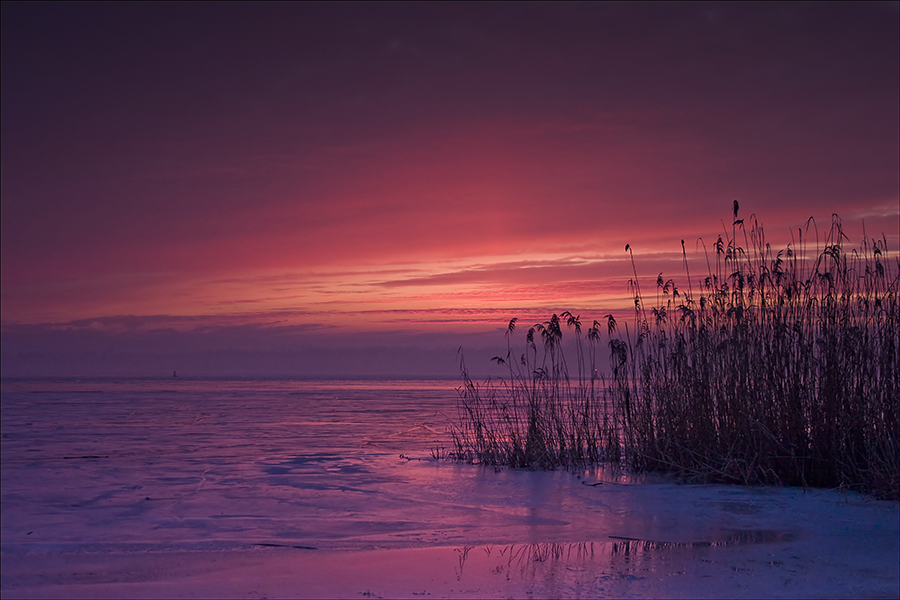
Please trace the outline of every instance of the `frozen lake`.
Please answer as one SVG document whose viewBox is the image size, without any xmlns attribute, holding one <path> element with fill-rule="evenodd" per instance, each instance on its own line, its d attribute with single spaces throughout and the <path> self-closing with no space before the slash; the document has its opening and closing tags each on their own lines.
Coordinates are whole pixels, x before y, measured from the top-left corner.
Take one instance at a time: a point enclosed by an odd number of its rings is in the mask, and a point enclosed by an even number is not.
<svg viewBox="0 0 900 600">
<path fill-rule="evenodd" d="M 663 478 L 638 478 L 606 469 L 575 473 L 496 470 L 431 460 L 431 450 L 448 444 L 447 425 L 455 414 L 455 381 L 229 381 L 174 379 L 170 380 L 11 380 L 2 382 L 2 587 L 6 596 L 152 596 L 156 595 L 289 596 L 616 596 L 897 596 L 900 579 L 900 518 L 897 504 L 836 491 L 679 485 Z"/>
</svg>

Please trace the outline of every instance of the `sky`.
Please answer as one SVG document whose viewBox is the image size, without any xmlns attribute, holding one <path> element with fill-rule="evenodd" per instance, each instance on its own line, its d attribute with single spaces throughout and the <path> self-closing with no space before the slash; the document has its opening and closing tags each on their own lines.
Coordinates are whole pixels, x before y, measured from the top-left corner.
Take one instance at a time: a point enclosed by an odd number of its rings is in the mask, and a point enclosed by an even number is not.
<svg viewBox="0 0 900 600">
<path fill-rule="evenodd" d="M 631 247 L 639 277 L 681 275 L 681 239 L 693 261 L 731 224 L 733 200 L 762 223 L 773 246 L 784 246 L 811 216 L 823 231 L 838 213 L 851 240 L 883 233 L 893 251 L 900 241 L 900 15 L 897 3 L 647 3 L 389 3 L 2 3 L 2 357 L 1 376 L 208 376 L 454 376 L 460 347 L 476 370 L 506 345 L 502 334 L 510 317 L 533 323 L 569 309 L 587 322 L 628 309 Z"/>
</svg>

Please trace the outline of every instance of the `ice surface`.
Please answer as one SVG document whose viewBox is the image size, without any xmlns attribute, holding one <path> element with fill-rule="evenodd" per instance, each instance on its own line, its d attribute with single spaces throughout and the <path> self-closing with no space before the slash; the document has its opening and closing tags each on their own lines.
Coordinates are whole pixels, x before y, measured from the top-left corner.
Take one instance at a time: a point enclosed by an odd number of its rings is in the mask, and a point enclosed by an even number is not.
<svg viewBox="0 0 900 600">
<path fill-rule="evenodd" d="M 637 478 L 610 470 L 541 472 L 491 469 L 431 460 L 431 448 L 447 444 L 446 425 L 455 413 L 455 383 L 444 381 L 54 381 L 3 381 L 2 387 L 2 596 L 344 596 L 605 596 L 897 596 L 900 583 L 900 518 L 897 504 L 836 491 L 682 485 L 664 478 Z"/>
</svg>

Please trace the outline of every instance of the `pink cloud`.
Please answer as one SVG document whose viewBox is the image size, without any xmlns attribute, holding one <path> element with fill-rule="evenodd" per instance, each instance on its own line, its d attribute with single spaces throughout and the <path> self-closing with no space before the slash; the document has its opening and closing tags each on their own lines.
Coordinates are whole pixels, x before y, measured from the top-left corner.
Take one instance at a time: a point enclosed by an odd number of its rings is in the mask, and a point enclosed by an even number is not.
<svg viewBox="0 0 900 600">
<path fill-rule="evenodd" d="M 732 200 L 740 200 L 742 217 L 759 216 L 773 245 L 781 248 L 811 215 L 824 231 L 834 212 L 841 214 L 851 241 L 884 232 L 892 249 L 900 245 L 900 162 L 896 10 L 872 5 L 767 6 L 721 5 L 712 17 L 695 6 L 469 7 L 381 8 L 385 12 L 296 5 L 275 21 L 245 6 L 239 19 L 187 35 L 173 23 L 202 22 L 213 7 L 123 8 L 74 7 L 64 29 L 22 6 L 5 10 L 3 97 L 2 311 L 4 323 L 104 323 L 114 315 L 173 315 L 169 326 L 181 331 L 220 319 L 253 327 L 311 327 L 339 321 L 347 331 L 429 331 L 488 326 L 495 317 L 569 309 L 602 314 L 627 307 L 632 266 L 623 246 L 631 244 L 641 278 L 682 277 L 681 239 L 698 272 L 705 267 L 697 239 L 711 243 L 730 228 Z M 149 25 L 125 37 L 97 24 L 116 21 L 132 9 Z M 96 54 L 95 39 L 117 51 Z"/>
</svg>

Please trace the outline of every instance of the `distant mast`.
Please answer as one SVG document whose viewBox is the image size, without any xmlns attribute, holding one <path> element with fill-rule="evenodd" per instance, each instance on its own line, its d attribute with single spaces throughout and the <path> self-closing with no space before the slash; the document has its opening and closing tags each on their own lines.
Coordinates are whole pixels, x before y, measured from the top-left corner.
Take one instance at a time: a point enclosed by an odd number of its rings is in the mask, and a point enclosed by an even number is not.
<svg viewBox="0 0 900 600">
<path fill-rule="evenodd" d="M 177 372 L 173 370 L 173 376 L 171 377 L 175 378 L 179 377 L 177 376 Z"/>
</svg>

